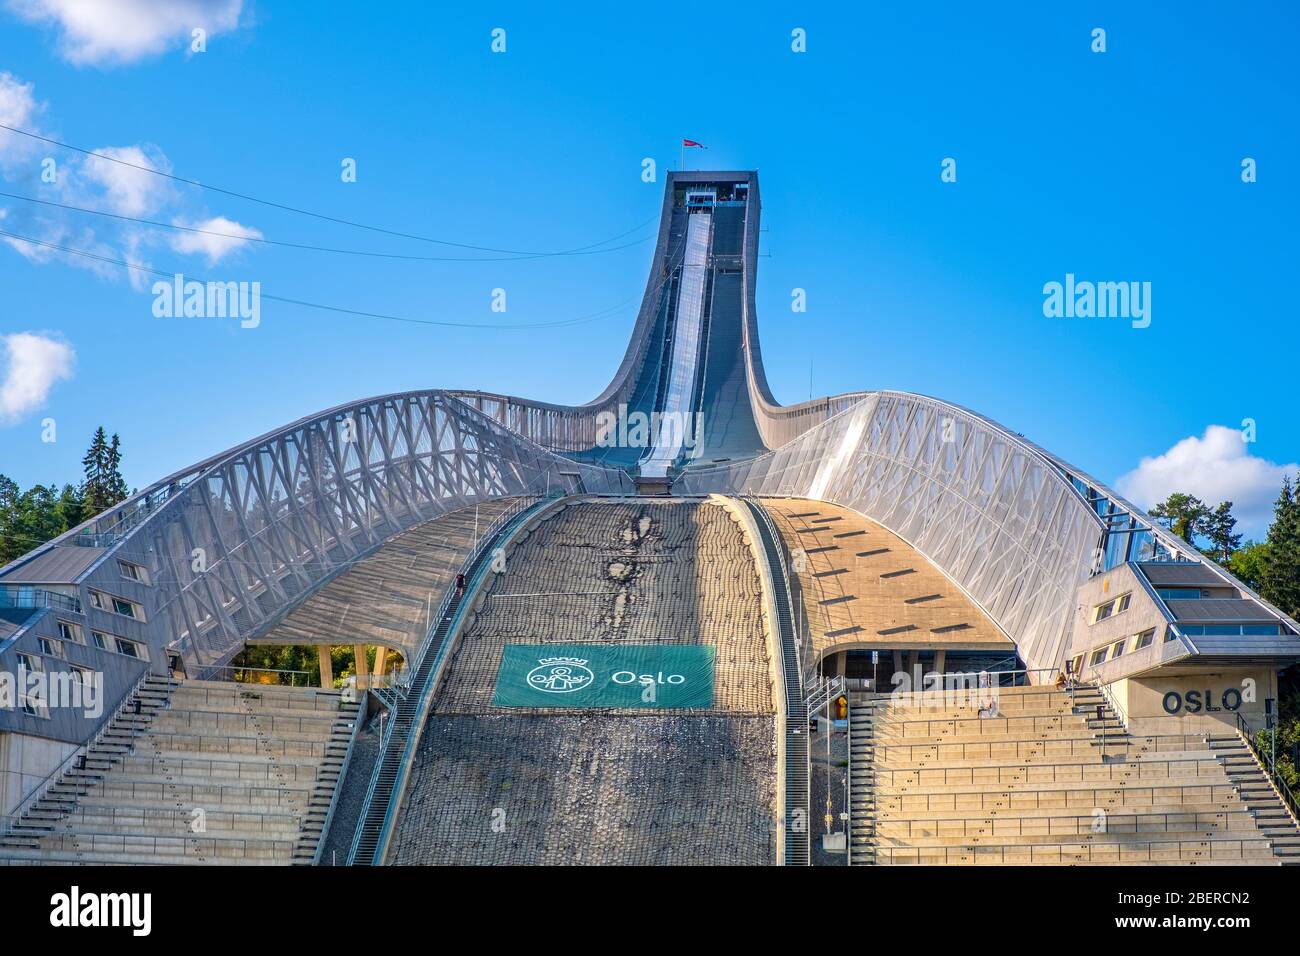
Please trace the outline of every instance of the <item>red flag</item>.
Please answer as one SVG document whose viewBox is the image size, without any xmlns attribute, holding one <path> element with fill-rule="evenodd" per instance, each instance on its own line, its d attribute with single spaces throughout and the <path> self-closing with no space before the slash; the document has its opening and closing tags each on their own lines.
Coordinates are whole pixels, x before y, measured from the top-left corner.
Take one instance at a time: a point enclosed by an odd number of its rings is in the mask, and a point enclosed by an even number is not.
<svg viewBox="0 0 1300 956">
<path fill-rule="evenodd" d="M 683 148 L 691 147 L 708 148 L 702 144 L 692 140 L 683 138 L 682 143 Z"/>
</svg>

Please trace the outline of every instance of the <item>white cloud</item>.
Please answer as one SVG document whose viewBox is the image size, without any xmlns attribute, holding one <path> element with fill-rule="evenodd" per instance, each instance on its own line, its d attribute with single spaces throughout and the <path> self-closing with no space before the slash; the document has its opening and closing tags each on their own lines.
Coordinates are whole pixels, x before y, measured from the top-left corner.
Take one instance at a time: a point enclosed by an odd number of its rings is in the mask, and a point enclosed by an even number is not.
<svg viewBox="0 0 1300 956">
<path fill-rule="evenodd" d="M 7 72 L 0 71 L 0 123 L 20 129 L 32 130 L 36 116 L 40 108 L 34 96 L 34 84 L 25 83 Z M 0 168 L 6 168 L 17 161 L 28 159 L 36 153 L 36 141 L 5 130 L 0 130 Z"/>
<path fill-rule="evenodd" d="M 30 23 L 56 24 L 60 29 L 60 52 L 68 61 L 78 65 L 100 65 L 131 62 L 175 48 L 188 47 L 194 28 L 203 28 L 209 37 L 235 29 L 239 22 L 244 0 L 8 0 L 9 10 Z"/>
<path fill-rule="evenodd" d="M 1240 430 L 1218 425 L 1209 425 L 1202 437 L 1191 436 L 1181 440 L 1163 454 L 1143 458 L 1137 467 L 1116 480 L 1117 490 L 1140 507 L 1148 508 L 1175 492 L 1189 493 L 1200 498 L 1212 507 L 1224 500 L 1232 500 L 1240 529 L 1250 536 L 1261 537 L 1271 520 L 1273 506 L 1285 474 L 1295 476 L 1300 464 L 1279 464 L 1251 455 Z"/>
<path fill-rule="evenodd" d="M 100 155 L 87 157 L 80 171 L 85 180 L 102 191 L 99 196 L 99 206 L 119 215 L 140 217 L 153 213 L 173 194 L 168 180 L 147 170 L 155 170 L 170 173 L 171 167 L 165 156 L 155 147 L 128 146 L 124 147 L 107 147 L 94 151 Z"/>
<path fill-rule="evenodd" d="M 202 221 L 188 222 L 182 219 L 173 220 L 174 225 L 204 230 L 204 232 L 176 232 L 171 238 L 171 247 L 177 251 L 188 254 L 202 254 L 210 266 L 227 255 L 248 244 L 247 239 L 262 239 L 262 233 L 257 229 L 246 226 L 222 216 L 217 216 Z M 212 235 L 217 232 L 223 235 Z"/>
<path fill-rule="evenodd" d="M 7 368 L 3 379 L 0 383 L 0 423 L 13 424 L 25 413 L 42 405 L 56 381 L 71 378 L 75 362 L 75 352 L 68 344 L 36 333 L 24 332 L 0 336 L 7 356 Z"/>
<path fill-rule="evenodd" d="M 10 73 L 0 71 L 0 121 L 8 125 L 24 128 L 28 126 L 37 110 L 37 105 L 33 94 L 35 86 L 31 83 L 24 83 Z"/>
<path fill-rule="evenodd" d="M 173 166 L 160 148 L 151 144 L 105 147 L 92 151 L 101 155 L 73 156 L 42 146 L 36 141 L 0 130 L 0 180 L 15 185 L 14 192 L 29 195 L 38 193 L 69 205 L 123 216 L 161 220 L 228 235 L 205 235 L 99 217 L 14 200 L 0 207 L 0 228 L 12 233 L 91 254 L 79 255 L 5 236 L 0 241 L 37 266 L 54 262 L 89 270 L 112 281 L 126 278 L 136 290 L 148 288 L 153 279 L 147 271 L 128 269 L 105 260 L 118 260 L 149 268 L 153 251 L 167 248 L 187 254 L 202 254 L 210 266 L 263 234 L 256 229 L 221 216 L 187 215 L 186 207 L 195 205 L 196 192 L 150 170 L 169 174 Z M 33 122 L 43 109 L 31 84 L 0 71 L 0 122 L 39 133 Z M 40 181 L 46 152 L 58 159 L 57 178 L 52 182 Z"/>
</svg>

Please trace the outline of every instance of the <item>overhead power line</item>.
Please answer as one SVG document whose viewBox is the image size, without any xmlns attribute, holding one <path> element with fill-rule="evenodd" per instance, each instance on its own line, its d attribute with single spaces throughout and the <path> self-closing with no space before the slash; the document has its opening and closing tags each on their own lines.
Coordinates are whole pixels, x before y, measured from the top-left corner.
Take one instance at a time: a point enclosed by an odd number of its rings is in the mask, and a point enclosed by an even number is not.
<svg viewBox="0 0 1300 956">
<path fill-rule="evenodd" d="M 100 152 L 84 148 L 12 126 L 0 123 L 1 129 L 48 144 L 202 189 L 287 212 L 395 237 L 477 251 L 513 256 L 543 257 L 568 255 L 594 248 L 602 243 L 553 252 L 541 252 L 530 250 L 516 250 L 476 245 L 403 232 L 317 212 L 227 189 L 161 171 L 150 166 L 134 163 Z"/>
<path fill-rule="evenodd" d="M 619 246 L 606 246 L 653 222 L 654 217 L 620 234 L 579 250 L 553 254 L 527 254 L 487 257 L 426 256 L 368 251 L 276 240 L 219 231 L 114 213 L 18 194 L 0 191 L 0 197 L 138 224 L 184 232 L 302 250 L 399 260 L 457 262 L 507 262 L 566 256 L 596 255 L 621 250 L 645 243 L 649 236 Z"/>
<path fill-rule="evenodd" d="M 414 324 L 482 330 L 554 328 L 579 324 L 602 318 L 624 307 L 639 296 L 634 296 L 615 305 L 577 318 L 536 323 L 513 323 L 491 324 L 423 319 L 347 308 L 261 292 L 260 299 L 342 314 Z M 38 246 L 168 279 L 174 278 L 175 273 L 57 243 L 46 241 L 0 229 L 1 236 Z M 203 279 L 191 275 L 190 280 L 205 283 Z"/>
</svg>

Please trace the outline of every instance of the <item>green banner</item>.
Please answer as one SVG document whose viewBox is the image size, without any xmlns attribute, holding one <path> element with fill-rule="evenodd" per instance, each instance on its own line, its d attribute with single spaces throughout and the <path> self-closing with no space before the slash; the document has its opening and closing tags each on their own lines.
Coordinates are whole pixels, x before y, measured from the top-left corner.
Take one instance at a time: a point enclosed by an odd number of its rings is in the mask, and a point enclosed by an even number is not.
<svg viewBox="0 0 1300 956">
<path fill-rule="evenodd" d="M 499 707 L 588 708 L 712 708 L 715 648 L 701 645 L 513 644 L 505 646 L 492 703 Z"/>
</svg>

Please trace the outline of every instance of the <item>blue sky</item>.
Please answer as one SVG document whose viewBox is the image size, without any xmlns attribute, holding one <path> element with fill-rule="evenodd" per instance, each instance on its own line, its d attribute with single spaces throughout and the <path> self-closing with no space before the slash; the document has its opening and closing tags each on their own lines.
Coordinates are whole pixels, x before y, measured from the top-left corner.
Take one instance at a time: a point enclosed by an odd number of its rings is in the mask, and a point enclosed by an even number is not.
<svg viewBox="0 0 1300 956">
<path fill-rule="evenodd" d="M 1237 501 L 1248 531 L 1259 533 L 1281 474 L 1300 458 L 1294 382 L 1297 188 L 1297 15 L 1291 3 L 1008 4 L 889 4 L 867 10 L 808 12 L 802 4 L 760 4 L 735 17 L 677 3 L 630 9 L 499 4 L 447 12 L 419 2 L 372 5 L 180 0 L 161 11 L 141 0 L 101 0 L 99 16 L 71 17 L 72 0 L 0 0 L 0 122 L 266 200 L 408 233 L 497 248 L 561 251 L 631 232 L 606 254 L 472 263 L 381 260 L 244 243 L 226 249 L 181 233 L 0 198 L 0 229 L 202 278 L 261 282 L 262 292 L 369 311 L 483 326 L 464 330 L 345 316 L 264 301 L 258 329 L 221 319 L 155 318 L 149 285 L 119 268 L 28 246 L 0 245 L 0 334 L 9 345 L 8 378 L 0 383 L 0 471 L 23 483 L 73 481 L 95 425 L 120 433 L 133 487 L 303 415 L 353 398 L 419 387 L 477 387 L 567 403 L 594 398 L 619 363 L 644 285 L 663 182 L 641 182 L 642 158 L 673 169 L 683 135 L 710 147 L 688 155 L 691 166 L 760 170 L 764 230 L 757 305 L 769 381 L 783 402 L 843 391 L 884 386 L 940 396 L 993 417 L 1145 503 L 1175 487 Z M 453 249 L 347 228 L 108 164 L 0 131 L 0 188 L 7 192 L 225 232 L 255 230 L 267 239 L 412 255 L 464 255 Z M 1043 316 L 1043 285 L 1065 278 L 1152 283 L 1151 323 Z M 560 329 L 492 329 L 581 317 L 609 309 L 601 319 Z M 208 24 L 207 51 L 189 52 L 192 26 Z M 1254 419 L 1253 444 L 1210 427 L 1236 428 Z M 492 288 L 507 290 L 507 314 L 490 311 Z M 794 287 L 807 289 L 808 312 L 790 312 Z M 1241 182 L 1242 158 L 1257 160 L 1258 182 Z M 956 159 L 957 182 L 941 183 L 940 162 Z M 41 182 L 43 159 L 55 159 L 61 180 Z M 357 182 L 340 181 L 343 158 L 357 160 Z M 793 28 L 807 30 L 807 53 L 791 51 Z M 44 418 L 57 421 L 57 442 L 40 441 Z M 506 30 L 506 53 L 490 52 L 495 27 Z M 1106 53 L 1090 51 L 1095 27 L 1106 29 Z"/>
</svg>

